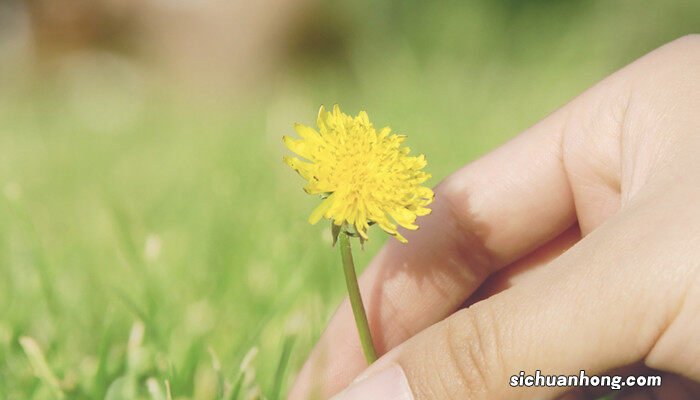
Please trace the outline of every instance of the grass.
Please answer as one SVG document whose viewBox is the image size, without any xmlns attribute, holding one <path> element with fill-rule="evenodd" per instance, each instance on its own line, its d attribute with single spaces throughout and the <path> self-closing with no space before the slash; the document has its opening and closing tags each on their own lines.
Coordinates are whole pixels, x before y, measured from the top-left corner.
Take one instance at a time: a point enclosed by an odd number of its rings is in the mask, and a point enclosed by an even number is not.
<svg viewBox="0 0 700 400">
<path fill-rule="evenodd" d="M 592 2 L 581 9 L 558 5 L 499 10 L 480 2 L 469 8 L 458 7 L 397 10 L 396 25 L 383 29 L 381 11 L 377 20 L 358 18 L 362 2 L 343 15 L 354 15 L 364 37 L 347 45 L 354 57 L 338 73 L 337 64 L 299 65 L 244 103 L 240 98 L 188 98 L 172 88 L 153 87 L 134 93 L 122 88 L 120 80 L 106 81 L 85 74 L 80 83 L 44 82 L 32 88 L 17 85 L 0 92 L 0 399 L 206 399 L 281 398 L 344 291 L 338 256 L 330 247 L 328 228 L 305 223 L 315 201 L 301 192 L 301 181 L 281 163 L 281 135 L 290 133 L 293 121 L 310 123 L 319 104 L 341 103 L 348 112 L 366 108 L 373 120 L 409 135 L 409 145 L 427 155 L 435 182 L 464 163 L 497 146 L 591 84 L 645 52 L 694 28 L 692 5 L 657 3 L 638 11 L 633 2 Z M 385 239 L 375 231 L 365 251 L 356 253 L 358 266 L 364 266 Z M 677 19 L 658 22 L 659 12 Z"/>
</svg>

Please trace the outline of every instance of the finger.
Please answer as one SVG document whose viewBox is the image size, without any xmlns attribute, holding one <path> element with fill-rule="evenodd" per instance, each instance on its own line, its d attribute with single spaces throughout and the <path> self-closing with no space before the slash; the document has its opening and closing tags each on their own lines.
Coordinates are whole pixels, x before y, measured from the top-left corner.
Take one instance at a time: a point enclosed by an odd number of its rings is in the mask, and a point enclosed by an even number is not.
<svg viewBox="0 0 700 400">
<path fill-rule="evenodd" d="M 338 400 L 377 399 L 370 394 L 381 387 L 387 398 L 424 400 L 438 398 L 488 399 L 549 398 L 563 394 L 567 387 L 510 387 L 510 378 L 522 371 L 532 374 L 539 369 L 545 374 L 577 375 L 582 368 L 589 375 L 597 374 L 644 359 L 663 336 L 666 328 L 681 307 L 686 292 L 679 289 L 679 282 L 685 282 L 694 274 L 683 252 L 695 240 L 673 228 L 695 212 L 690 211 L 678 216 L 668 215 L 674 211 L 651 206 L 659 201 L 649 198 L 648 203 L 631 207 L 623 214 L 619 214 L 548 266 L 548 278 L 524 282 L 459 312 L 417 335 L 392 351 L 368 369 Z M 649 241 L 650 233 L 661 230 L 662 238 Z M 639 218 L 651 211 L 659 219 Z M 670 227 L 663 228 L 660 220 L 670 220 Z"/>
<path fill-rule="evenodd" d="M 560 234 L 574 222 L 574 206 L 560 159 L 560 136 L 567 111 L 558 111 L 501 148 L 456 172 L 437 187 L 431 215 L 423 218 L 418 231 L 406 233 L 408 246 L 390 240 L 361 276 L 360 286 L 375 344 L 381 354 L 456 310 L 490 273 L 518 259 Z M 313 390 L 325 397 L 339 390 L 366 366 L 363 357 L 347 298 L 337 311 L 303 369 L 290 395 L 290 399 L 306 399 Z M 319 389 L 312 387 L 321 382 Z"/>
<path fill-rule="evenodd" d="M 515 285 L 526 281 L 539 279 L 547 271 L 543 271 L 543 267 L 553 260 L 557 258 L 581 239 L 581 233 L 578 226 L 574 225 L 558 236 L 546 244 L 540 247 L 533 252 L 500 270 L 492 275 L 472 294 L 464 305 L 466 307 L 492 296 Z"/>
</svg>

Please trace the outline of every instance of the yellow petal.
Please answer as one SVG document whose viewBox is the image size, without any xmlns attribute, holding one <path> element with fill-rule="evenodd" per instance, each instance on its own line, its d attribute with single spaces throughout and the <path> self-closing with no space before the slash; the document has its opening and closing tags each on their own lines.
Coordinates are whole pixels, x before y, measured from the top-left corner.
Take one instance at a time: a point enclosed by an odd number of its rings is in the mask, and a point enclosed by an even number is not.
<svg viewBox="0 0 700 400">
<path fill-rule="evenodd" d="M 390 134 L 391 130 L 391 128 L 389 127 L 385 127 L 381 129 L 378 135 L 378 137 L 380 141 L 384 139 Z"/>
<path fill-rule="evenodd" d="M 322 201 L 320 205 L 316 207 L 312 213 L 309 218 L 309 223 L 315 224 L 323 217 L 326 212 L 333 204 L 333 195 L 330 195 L 329 197 Z"/>
<path fill-rule="evenodd" d="M 309 147 L 307 142 L 303 140 L 299 140 L 292 138 L 288 136 L 284 136 L 283 140 L 286 146 L 292 151 L 300 156 L 310 160 L 313 158 L 311 154 L 311 148 Z"/>
<path fill-rule="evenodd" d="M 425 199 L 433 200 L 435 195 L 433 191 L 431 189 L 424 187 L 420 187 L 417 191 L 418 196 Z"/>
<path fill-rule="evenodd" d="M 374 221 L 381 227 L 379 228 L 381 228 L 388 233 L 393 235 L 397 233 L 397 226 L 389 221 L 386 217 Z"/>
<path fill-rule="evenodd" d="M 317 126 L 321 134 L 323 134 L 327 129 L 327 125 L 326 121 L 328 120 L 328 113 L 323 105 L 321 105 L 318 112 L 317 117 Z"/>
<path fill-rule="evenodd" d="M 424 207 L 416 207 L 416 208 L 412 210 L 416 215 L 417 216 L 423 216 L 427 215 L 431 213 L 431 209 Z"/>
<path fill-rule="evenodd" d="M 355 228 L 358 233 L 363 239 L 367 240 L 368 238 L 368 236 L 366 232 L 365 233 L 365 228 L 362 226 L 355 225 Z"/>
<path fill-rule="evenodd" d="M 304 162 L 295 157 L 284 156 L 283 161 L 290 167 L 298 173 L 305 179 L 308 180 L 311 178 L 313 165 L 310 163 Z"/>
<path fill-rule="evenodd" d="M 398 232 L 394 234 L 394 237 L 402 243 L 406 244 L 407 243 L 408 243 L 407 239 L 399 233 Z"/>
<path fill-rule="evenodd" d="M 369 118 L 365 110 L 359 112 L 358 117 L 357 117 L 360 122 L 366 125 L 370 125 Z"/>
<path fill-rule="evenodd" d="M 296 123 L 294 126 L 295 131 L 304 139 L 308 140 L 312 142 L 317 142 L 321 141 L 321 137 L 315 130 L 310 127 L 306 126 L 302 124 Z"/>
</svg>

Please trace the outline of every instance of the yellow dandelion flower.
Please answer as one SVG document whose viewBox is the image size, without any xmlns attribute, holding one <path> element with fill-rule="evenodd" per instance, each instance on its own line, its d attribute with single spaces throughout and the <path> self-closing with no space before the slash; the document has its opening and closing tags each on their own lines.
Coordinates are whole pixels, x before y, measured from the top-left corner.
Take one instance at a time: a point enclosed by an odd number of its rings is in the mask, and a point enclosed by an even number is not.
<svg viewBox="0 0 700 400">
<path fill-rule="evenodd" d="M 297 123 L 294 128 L 302 139 L 296 139 L 286 136 L 282 139 L 289 149 L 305 160 L 294 157 L 285 157 L 284 161 L 308 182 L 304 189 L 307 193 L 321 195 L 325 199 L 311 214 L 308 222 L 315 224 L 322 218 L 329 218 L 337 227 L 346 224 L 352 226 L 362 239 L 367 239 L 367 230 L 371 224 L 375 223 L 388 233 L 405 243 L 406 239 L 397 232 L 397 225 L 413 230 L 417 229 L 416 218 L 431 213 L 428 207 L 435 195 L 431 189 L 421 186 L 431 176 L 422 170 L 427 164 L 424 155 L 409 156 L 410 149 L 402 145 L 406 136 L 391 133 L 389 126 L 377 131 L 370 122 L 366 112 L 362 111 L 355 117 L 345 115 L 336 104 L 331 112 L 320 107 L 317 120 L 318 130 Z"/>
</svg>

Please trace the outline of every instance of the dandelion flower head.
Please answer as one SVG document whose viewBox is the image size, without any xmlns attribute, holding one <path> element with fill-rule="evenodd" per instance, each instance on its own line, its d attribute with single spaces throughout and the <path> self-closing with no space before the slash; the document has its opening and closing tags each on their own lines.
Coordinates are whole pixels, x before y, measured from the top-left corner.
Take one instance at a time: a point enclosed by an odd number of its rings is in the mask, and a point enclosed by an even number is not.
<svg viewBox="0 0 700 400">
<path fill-rule="evenodd" d="M 370 122 L 366 112 L 362 111 L 355 117 L 344 114 L 336 104 L 331 112 L 320 107 L 316 129 L 295 123 L 295 129 L 301 138 L 297 139 L 286 136 L 283 139 L 286 146 L 300 157 L 285 157 L 284 161 L 307 181 L 305 191 L 310 194 L 321 195 L 324 199 L 312 213 L 308 221 L 314 225 L 322 218 L 330 219 L 337 227 L 346 224 L 354 229 L 363 240 L 367 239 L 367 229 L 374 223 L 403 243 L 407 241 L 397 230 L 398 226 L 413 230 L 417 229 L 416 218 L 430 213 L 428 206 L 435 196 L 431 189 L 421 186 L 431 176 L 422 170 L 427 164 L 424 155 L 410 156 L 410 149 L 402 145 L 406 136 L 393 134 L 388 126 L 377 131 Z"/>
</svg>

